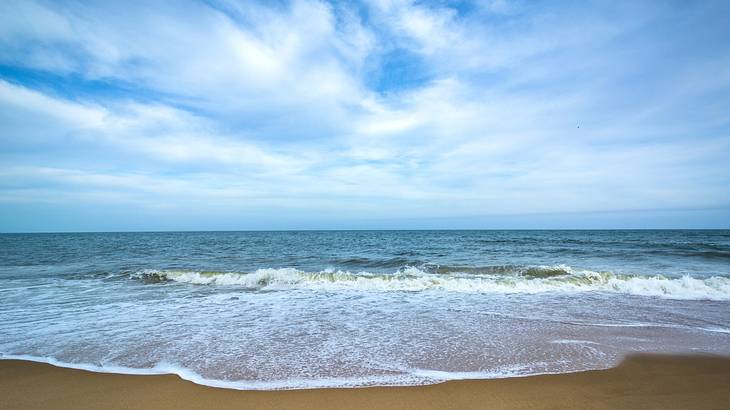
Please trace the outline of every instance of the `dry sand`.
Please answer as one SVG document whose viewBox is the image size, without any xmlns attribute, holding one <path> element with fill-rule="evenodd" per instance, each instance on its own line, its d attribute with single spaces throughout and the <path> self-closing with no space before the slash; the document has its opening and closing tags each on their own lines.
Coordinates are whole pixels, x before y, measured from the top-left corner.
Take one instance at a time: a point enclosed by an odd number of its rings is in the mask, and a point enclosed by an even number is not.
<svg viewBox="0 0 730 410">
<path fill-rule="evenodd" d="M 730 358 L 690 356 L 635 356 L 627 359 L 618 367 L 607 370 L 506 379 L 453 381 L 436 385 L 413 387 L 383 387 L 348 389 L 325 389 L 282 391 L 238 391 L 200 386 L 171 375 L 153 376 L 136 376 L 96 373 L 55 367 L 50 365 L 16 360 L 0 360 L 0 408 L 35 409 L 72 409 L 95 408 L 101 409 L 228 408 L 346 409 L 543 408 L 675 408 L 679 409 L 700 408 L 730 409 Z"/>
</svg>

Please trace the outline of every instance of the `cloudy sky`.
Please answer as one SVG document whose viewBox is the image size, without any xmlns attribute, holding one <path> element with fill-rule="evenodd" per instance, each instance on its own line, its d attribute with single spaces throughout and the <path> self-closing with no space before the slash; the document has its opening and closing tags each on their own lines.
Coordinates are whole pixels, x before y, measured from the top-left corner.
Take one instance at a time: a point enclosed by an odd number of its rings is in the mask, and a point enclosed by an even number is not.
<svg viewBox="0 0 730 410">
<path fill-rule="evenodd" d="M 453 1 L 269 1 L 99 2 L 7 0 L 0 2 L 0 231 L 405 228 L 571 228 L 730 227 L 730 10 L 728 1 Z"/>
</svg>

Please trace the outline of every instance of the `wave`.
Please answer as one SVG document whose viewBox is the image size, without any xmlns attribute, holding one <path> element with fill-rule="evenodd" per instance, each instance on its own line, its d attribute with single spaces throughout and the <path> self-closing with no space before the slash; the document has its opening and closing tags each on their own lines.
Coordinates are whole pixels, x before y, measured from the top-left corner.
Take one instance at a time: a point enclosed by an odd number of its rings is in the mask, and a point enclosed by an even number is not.
<svg viewBox="0 0 730 410">
<path fill-rule="evenodd" d="M 601 292 L 689 300 L 730 300 L 730 278 L 719 276 L 700 278 L 685 276 L 670 279 L 661 275 L 649 276 L 622 275 L 609 272 L 598 272 L 587 270 L 576 270 L 566 265 L 504 268 L 500 273 L 470 270 L 459 271 L 455 269 L 448 273 L 435 273 L 415 267 L 406 267 L 391 274 L 327 270 L 316 272 L 306 272 L 293 268 L 259 269 L 250 273 L 240 272 L 214 272 L 179 270 L 145 270 L 134 273 L 133 277 L 146 283 L 174 282 L 201 285 L 237 286 L 254 290 L 290 290 L 295 289 L 333 291 L 353 290 L 364 291 L 440 291 L 470 293 L 524 294 Z"/>
<path fill-rule="evenodd" d="M 383 259 L 374 259 L 362 257 L 357 257 L 334 259 L 330 262 L 334 264 L 349 267 L 372 268 L 396 268 L 408 265 L 417 265 L 422 264 L 422 262 L 414 259 L 410 259 L 400 256 L 396 257 Z"/>
<path fill-rule="evenodd" d="M 713 251 L 699 251 L 689 256 L 697 256 L 709 259 L 730 259 L 730 251 L 724 250 L 717 250 Z"/>
<path fill-rule="evenodd" d="M 138 368 L 109 364 L 105 365 L 62 361 L 52 357 L 6 354 L 0 353 L 0 360 L 21 360 L 48 364 L 58 367 L 102 373 L 133 375 L 161 375 L 172 374 L 191 382 L 205 386 L 238 390 L 283 390 L 329 388 L 352 388 L 382 386 L 412 386 L 436 384 L 452 380 L 479 379 L 497 379 L 574 372 L 604 368 L 608 366 L 594 366 L 562 371 L 553 371 L 535 370 L 529 365 L 519 365 L 503 366 L 492 371 L 461 372 L 414 368 L 404 369 L 392 374 L 345 377 L 296 378 L 273 380 L 227 380 L 208 378 L 186 367 L 169 363 L 159 363 L 147 368 Z"/>
<path fill-rule="evenodd" d="M 428 273 L 449 274 L 464 274 L 487 275 L 516 275 L 530 277 L 547 277 L 568 275 L 572 272 L 571 268 L 565 265 L 543 266 L 498 265 L 476 267 L 460 266 L 444 266 L 427 264 L 417 267 L 421 270 Z"/>
</svg>

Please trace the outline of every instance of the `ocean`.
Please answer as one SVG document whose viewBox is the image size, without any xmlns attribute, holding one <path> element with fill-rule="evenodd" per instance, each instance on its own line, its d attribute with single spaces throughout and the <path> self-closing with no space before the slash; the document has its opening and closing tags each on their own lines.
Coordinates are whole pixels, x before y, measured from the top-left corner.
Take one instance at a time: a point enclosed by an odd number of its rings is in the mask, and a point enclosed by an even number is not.
<svg viewBox="0 0 730 410">
<path fill-rule="evenodd" d="M 635 352 L 730 354 L 730 230 L 593 231 L 330 231 L 0 234 L 0 358 L 32 360 L 95 371 L 137 374 L 173 373 L 200 384 L 241 389 L 276 389 L 430 384 L 452 379 L 508 377 L 607 368 Z"/>
</svg>

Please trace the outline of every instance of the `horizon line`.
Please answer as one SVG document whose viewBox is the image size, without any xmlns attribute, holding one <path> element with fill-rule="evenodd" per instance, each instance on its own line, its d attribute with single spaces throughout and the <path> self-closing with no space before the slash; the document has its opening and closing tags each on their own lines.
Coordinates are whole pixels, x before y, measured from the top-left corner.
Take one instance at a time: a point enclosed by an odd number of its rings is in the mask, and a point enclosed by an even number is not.
<svg viewBox="0 0 730 410">
<path fill-rule="evenodd" d="M 242 229 L 220 230 L 141 230 L 119 231 L 6 231 L 0 231 L 0 235 L 27 234 L 108 234 L 131 233 L 249 233 L 272 232 L 415 232 L 442 231 L 729 231 L 730 227 L 722 228 L 422 228 L 400 229 L 363 229 L 359 228 L 347 229 Z"/>
</svg>

